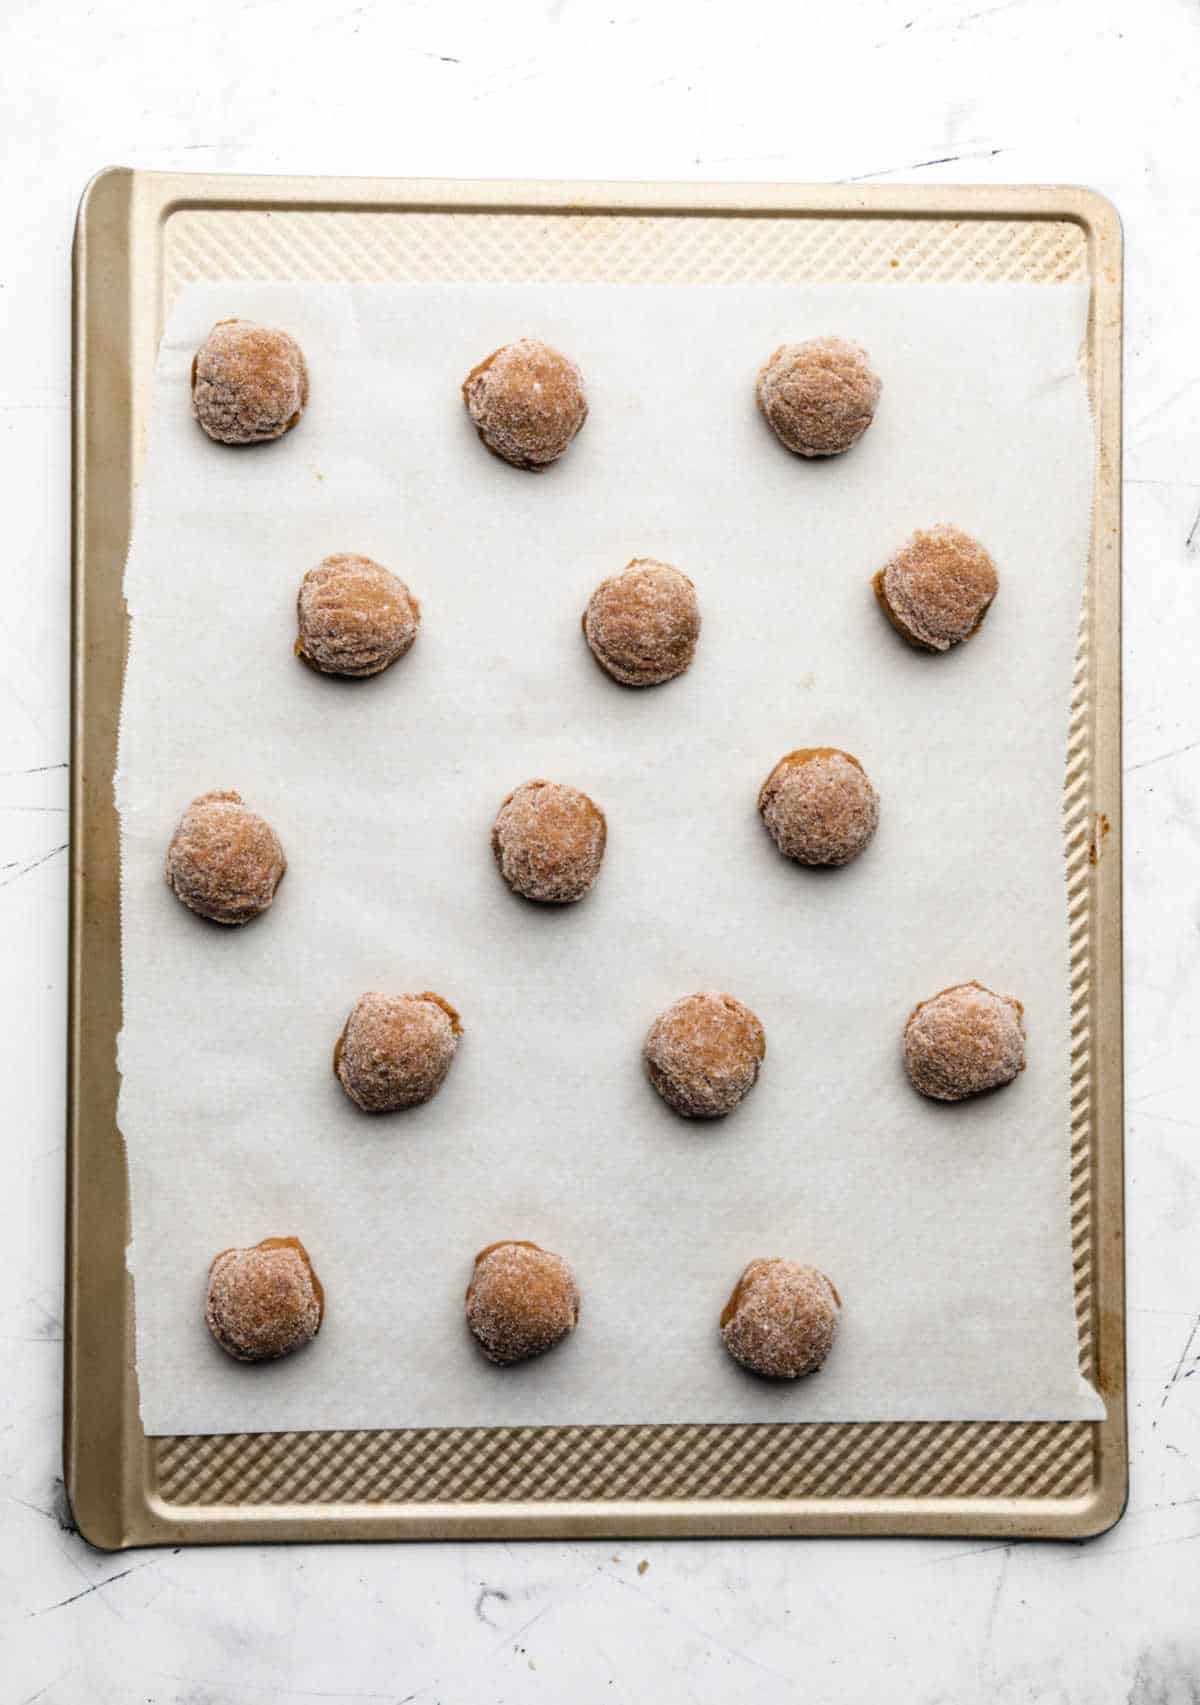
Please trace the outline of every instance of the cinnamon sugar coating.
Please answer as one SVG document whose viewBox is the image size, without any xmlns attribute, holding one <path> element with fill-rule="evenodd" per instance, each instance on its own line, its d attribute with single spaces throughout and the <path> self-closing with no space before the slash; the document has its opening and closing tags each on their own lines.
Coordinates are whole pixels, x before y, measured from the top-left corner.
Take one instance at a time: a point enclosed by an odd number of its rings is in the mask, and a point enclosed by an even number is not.
<svg viewBox="0 0 1200 1705">
<path fill-rule="evenodd" d="M 1026 1066 L 1022 1002 L 1011 997 L 1000 995 L 973 981 L 947 988 L 915 1007 L 906 1024 L 903 1039 L 904 1062 L 911 1082 L 922 1095 L 941 1101 L 956 1101 L 1009 1084 Z"/>
<path fill-rule="evenodd" d="M 484 1355 L 495 1364 L 508 1365 L 545 1353 L 576 1327 L 581 1300 L 574 1272 L 563 1258 L 526 1241 L 503 1241 L 488 1246 L 476 1256 L 473 1273 L 466 1294 L 466 1319 Z"/>
<path fill-rule="evenodd" d="M 765 1032 L 759 1019 L 747 1006 L 726 993 L 702 992 L 678 1000 L 657 1016 L 645 1040 L 643 1053 L 651 1083 L 669 1106 L 686 1118 L 713 1119 L 728 1115 L 754 1086 L 766 1051 Z"/>
<path fill-rule="evenodd" d="M 469 373 L 462 386 L 463 398 L 481 439 L 491 451 L 515 467 L 536 471 L 559 459 L 583 425 L 588 411 L 581 373 L 573 361 L 538 339 L 522 338 L 496 349 Z"/>
<path fill-rule="evenodd" d="M 224 1351 L 238 1361 L 251 1362 L 277 1359 L 309 1343 L 320 1329 L 324 1311 L 324 1294 L 303 1244 L 296 1237 L 268 1238 L 253 1247 L 221 1251 L 214 1259 L 209 1271 L 205 1316 L 210 1332 Z"/>
<path fill-rule="evenodd" d="M 389 995 L 373 992 L 362 995 L 352 1010 L 335 1047 L 333 1069 L 347 1095 L 362 1111 L 374 1113 L 396 1111 L 425 1103 L 439 1090 L 451 1067 L 463 1029 L 456 1010 L 438 995 L 428 991 L 420 994 Z"/>
<path fill-rule="evenodd" d="M 765 824 L 781 853 L 808 866 L 842 866 L 862 853 L 878 828 L 879 799 L 857 758 L 834 747 L 795 750 L 780 760 L 761 787 L 758 804 Z"/>
<path fill-rule="evenodd" d="M 969 535 L 954 526 L 939 524 L 927 530 L 917 530 L 873 578 L 875 594 L 893 626 L 914 646 L 930 652 L 943 652 L 973 636 L 981 625 L 999 589 L 996 565 L 987 550 Z"/>
<path fill-rule="evenodd" d="M 836 1338 L 841 1302 L 832 1282 L 816 1268 L 779 1257 L 750 1261 L 720 1316 L 720 1330 L 727 1350 L 739 1364 L 763 1376 L 776 1379 L 793 1379 L 818 1371 L 828 1357 Z"/>
<path fill-rule="evenodd" d="M 407 653 L 418 635 L 420 607 L 405 582 L 370 558 L 353 554 L 334 554 L 306 573 L 297 596 L 298 632 L 296 655 L 321 673 L 360 678 L 378 674 Z"/>
<path fill-rule="evenodd" d="M 286 859 L 277 834 L 263 818 L 247 808 L 236 791 L 214 791 L 197 797 L 188 805 L 175 830 L 166 854 L 165 875 L 169 886 L 185 906 L 210 920 L 227 925 L 243 925 L 268 909 L 286 869 Z"/>
<path fill-rule="evenodd" d="M 516 893 L 539 903 L 566 904 L 580 900 L 590 889 L 598 876 L 605 848 L 607 831 L 604 814 L 588 795 L 568 785 L 535 778 L 517 788 L 503 801 L 492 828 L 492 847 L 502 877 Z"/>
<path fill-rule="evenodd" d="M 759 409 L 785 447 L 806 458 L 837 455 L 851 448 L 870 427 L 881 395 L 882 383 L 871 367 L 866 350 L 839 337 L 821 337 L 798 343 L 785 344 L 776 349 L 759 373 L 756 392 Z"/>
<path fill-rule="evenodd" d="M 245 445 L 278 439 L 298 423 L 308 399 L 308 375 L 304 356 L 297 342 L 286 332 L 235 318 L 217 323 L 193 359 L 191 377 L 193 415 L 210 438 L 229 445 Z"/>
<path fill-rule="evenodd" d="M 692 662 L 700 629 L 700 614 L 693 581 L 676 568 L 653 559 L 633 559 L 622 572 L 603 581 L 594 592 L 583 617 L 583 631 L 595 659 L 612 678 L 627 686 L 645 686 L 662 684 L 682 674 Z"/>
</svg>

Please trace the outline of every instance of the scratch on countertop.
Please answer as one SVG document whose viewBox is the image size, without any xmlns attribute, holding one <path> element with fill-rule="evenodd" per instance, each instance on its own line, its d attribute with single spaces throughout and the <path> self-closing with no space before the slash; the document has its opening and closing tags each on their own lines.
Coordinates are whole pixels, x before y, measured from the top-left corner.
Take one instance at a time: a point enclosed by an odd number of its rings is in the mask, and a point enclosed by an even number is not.
<svg viewBox="0 0 1200 1705">
<path fill-rule="evenodd" d="M 1194 541 L 1200 528 L 1200 511 L 1199 509 L 1193 522 L 1185 543 L 1185 549 L 1191 550 Z"/>
<path fill-rule="evenodd" d="M 1200 746 L 1200 740 L 1194 740 L 1182 746 L 1163 753 L 1124 768 L 1123 773 L 1127 775 L 1187 753 Z"/>
<path fill-rule="evenodd" d="M 10 884 L 44 864 L 57 855 L 66 851 L 69 843 L 63 843 L 30 860 L 16 860 L 0 866 L 0 870 L 10 871 L 11 874 L 0 877 L 0 888 Z"/>
<path fill-rule="evenodd" d="M 1165 1387 L 1159 1407 L 1161 1411 L 1174 1390 L 1182 1380 L 1191 1376 L 1195 1369 L 1183 1372 L 1184 1367 L 1189 1358 L 1192 1346 L 1200 1327 L 1200 1312 L 1193 1321 L 1182 1351 L 1175 1368 Z M 1151 1427 L 1152 1432 L 1157 1428 L 1158 1422 L 1157 1417 Z"/>
<path fill-rule="evenodd" d="M 891 168 L 884 168 L 846 178 L 845 182 L 858 182 L 903 172 L 914 171 L 937 165 L 956 162 L 961 160 L 990 159 L 1010 150 L 1005 147 L 966 150 L 949 155 L 901 165 Z"/>
<path fill-rule="evenodd" d="M 493 1588 L 483 1585 L 480 1589 L 474 1605 L 474 1611 L 478 1620 L 493 1628 L 499 1627 L 487 1614 L 485 1608 L 487 1601 L 493 1599 L 506 1604 L 510 1602 L 510 1594 L 502 1589 Z"/>
<path fill-rule="evenodd" d="M 69 765 L 66 761 L 57 763 L 0 771 L 0 779 L 65 770 L 69 769 Z"/>
<path fill-rule="evenodd" d="M 102 1590 L 131 1575 L 157 1565 L 158 1559 L 153 1558 L 141 1564 L 133 1565 L 99 1582 L 92 1584 L 75 1594 L 40 1609 L 28 1612 L 25 1619 L 37 1618 L 69 1605 Z"/>
</svg>

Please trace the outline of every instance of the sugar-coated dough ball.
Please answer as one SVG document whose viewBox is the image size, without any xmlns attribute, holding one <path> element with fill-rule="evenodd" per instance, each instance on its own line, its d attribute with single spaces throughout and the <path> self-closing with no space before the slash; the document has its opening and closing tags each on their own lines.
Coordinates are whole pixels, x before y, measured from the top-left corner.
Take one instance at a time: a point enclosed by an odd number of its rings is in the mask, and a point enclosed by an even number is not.
<svg viewBox="0 0 1200 1705">
<path fill-rule="evenodd" d="M 277 834 L 263 818 L 247 808 L 238 793 L 215 791 L 196 797 L 182 815 L 167 850 L 165 873 L 168 884 L 186 907 L 210 920 L 227 925 L 243 925 L 268 909 L 286 869 L 286 859 Z"/>
<path fill-rule="evenodd" d="M 193 359 L 191 379 L 193 414 L 210 438 L 231 445 L 244 445 L 277 439 L 298 423 L 308 399 L 308 376 L 304 356 L 297 342 L 286 332 L 238 319 L 219 321 Z"/>
<path fill-rule="evenodd" d="M 538 779 L 524 783 L 507 796 L 495 819 L 492 834 L 493 851 L 502 876 L 517 894 L 540 903 L 565 904 L 578 901 L 590 890 L 599 872 L 606 843 L 606 821 L 603 813 L 587 794 L 565 784 Z"/>
<path fill-rule="evenodd" d="M 227 1249 L 216 1256 L 210 1267 L 206 1304 L 206 1322 L 218 1345 L 237 1361 L 254 1362 L 277 1359 L 309 1343 L 319 1332 L 324 1312 L 324 1293 L 304 1245 L 295 1237 L 268 1238 L 253 1247 Z"/>
<path fill-rule="evenodd" d="M 334 1071 L 347 1095 L 365 1112 L 388 1112 L 416 1106 L 429 1100 L 443 1084 L 456 1053 L 462 1028 L 457 1011 L 435 993 L 392 995 L 371 992 L 363 995 L 352 1009 L 334 1050 Z"/>
<path fill-rule="evenodd" d="M 798 343 L 784 344 L 775 351 L 758 374 L 757 405 L 781 442 L 792 452 L 808 458 L 836 455 L 850 449 L 870 427 L 881 395 L 882 383 L 871 367 L 866 350 L 839 337 L 821 337 Z"/>
<path fill-rule="evenodd" d="M 612 678 L 627 686 L 646 686 L 664 683 L 685 672 L 693 658 L 700 629 L 700 613 L 693 582 L 675 567 L 652 559 L 634 559 L 622 572 L 603 581 L 593 594 L 583 618 L 584 635 L 596 660 Z"/>
<path fill-rule="evenodd" d="M 503 1366 L 545 1353 L 576 1327 L 581 1299 L 574 1273 L 563 1258 L 527 1241 L 504 1241 L 490 1245 L 478 1254 L 466 1295 L 466 1317 L 470 1329 L 487 1359 Z"/>
<path fill-rule="evenodd" d="M 908 1018 L 903 1039 L 905 1065 L 913 1086 L 924 1095 L 940 1101 L 957 1101 L 1007 1084 L 1026 1068 L 1023 1004 L 1014 998 L 999 995 L 973 981 L 947 988 L 917 1006 Z"/>
<path fill-rule="evenodd" d="M 496 350 L 470 372 L 462 387 L 465 404 L 484 444 L 497 455 L 517 468 L 539 470 L 560 458 L 583 425 L 588 412 L 581 373 L 573 361 L 541 341 L 523 337 Z"/>
<path fill-rule="evenodd" d="M 755 1084 L 766 1051 L 765 1032 L 759 1019 L 747 1006 L 726 993 L 702 992 L 679 999 L 657 1016 L 646 1038 L 643 1051 L 650 1080 L 663 1099 L 677 1112 L 687 1118 L 712 1119 L 728 1115 Z"/>
<path fill-rule="evenodd" d="M 999 589 L 996 565 L 987 550 L 968 534 L 952 526 L 939 524 L 927 530 L 917 530 L 874 577 L 873 583 L 877 598 L 894 627 L 913 645 L 929 652 L 943 652 L 973 636 L 981 625 Z"/>
<path fill-rule="evenodd" d="M 842 866 L 863 852 L 878 828 L 879 798 L 857 759 L 837 748 L 815 748 L 793 751 L 778 762 L 759 791 L 759 811 L 780 852 L 807 866 Z"/>
<path fill-rule="evenodd" d="M 298 595 L 298 634 L 295 653 L 321 673 L 360 678 L 378 674 L 407 653 L 418 634 L 420 607 L 405 582 L 370 558 L 351 554 L 332 554 L 304 575 Z"/>
<path fill-rule="evenodd" d="M 737 1362 L 754 1372 L 774 1379 L 794 1379 L 820 1370 L 834 1345 L 842 1302 L 832 1282 L 817 1268 L 781 1258 L 756 1259 L 747 1265 L 720 1317 L 720 1329 L 726 1348 Z"/>
</svg>

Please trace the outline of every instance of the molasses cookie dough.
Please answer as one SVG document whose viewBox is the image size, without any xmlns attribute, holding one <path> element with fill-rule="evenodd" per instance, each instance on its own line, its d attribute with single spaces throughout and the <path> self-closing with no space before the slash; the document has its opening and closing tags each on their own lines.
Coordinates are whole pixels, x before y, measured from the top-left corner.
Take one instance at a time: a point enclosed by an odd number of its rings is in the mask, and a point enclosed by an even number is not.
<svg viewBox="0 0 1200 1705">
<path fill-rule="evenodd" d="M 684 673 L 692 662 L 700 629 L 700 614 L 693 581 L 676 568 L 653 559 L 633 559 L 622 572 L 603 581 L 594 592 L 583 617 L 583 631 L 594 658 L 610 677 L 622 684 L 636 687 L 662 684 Z"/>
<path fill-rule="evenodd" d="M 297 1237 L 272 1237 L 248 1248 L 227 1248 L 214 1258 L 209 1271 L 205 1316 L 209 1330 L 223 1350 L 237 1361 L 254 1362 L 278 1359 L 309 1343 L 318 1334 L 324 1314 L 324 1293 L 305 1248 Z"/>
<path fill-rule="evenodd" d="M 871 366 L 866 350 L 838 337 L 821 337 L 798 343 L 785 344 L 777 348 L 759 372 L 756 393 L 759 409 L 784 447 L 806 458 L 828 457 L 849 450 L 871 426 L 883 386 Z"/>
<path fill-rule="evenodd" d="M 926 530 L 918 530 L 872 579 L 878 601 L 895 629 L 916 648 L 931 652 L 943 652 L 973 636 L 981 625 L 999 589 L 996 565 L 987 550 L 968 534 L 952 526 L 940 524 Z"/>
<path fill-rule="evenodd" d="M 269 908 L 286 869 L 286 859 L 277 834 L 265 820 L 244 805 L 239 793 L 215 791 L 196 797 L 186 809 L 175 830 L 166 855 L 165 874 L 168 885 L 183 904 L 196 913 L 224 925 L 244 925 Z"/>
<path fill-rule="evenodd" d="M 1011 997 L 998 995 L 975 981 L 949 987 L 916 1006 L 906 1024 L 903 1040 L 905 1066 L 913 1086 L 926 1097 L 942 1101 L 957 1101 L 1009 1084 L 1026 1066 L 1022 1002 Z"/>
<path fill-rule="evenodd" d="M 770 773 L 760 791 L 758 803 L 762 819 L 781 853 L 808 866 L 843 866 L 859 855 L 874 837 L 879 817 L 879 798 L 857 758 L 836 748 L 807 748 L 785 755 Z"/>
<path fill-rule="evenodd" d="M 573 361 L 540 340 L 521 338 L 492 352 L 469 373 L 462 387 L 464 401 L 481 439 L 488 449 L 518 469 L 541 470 L 561 457 L 584 424 L 588 411 L 581 373 Z"/>
<path fill-rule="evenodd" d="M 842 1300 L 831 1281 L 817 1268 L 781 1258 L 755 1259 L 745 1268 L 720 1317 L 720 1331 L 727 1350 L 740 1365 L 764 1377 L 792 1380 L 819 1370 L 828 1357 L 836 1337 Z"/>
<path fill-rule="evenodd" d="M 309 385 L 306 363 L 300 347 L 287 332 L 234 318 L 217 323 L 194 357 L 191 370 L 192 414 L 210 438 L 229 445 L 247 445 L 277 439 L 297 424 L 307 403 Z"/>
<path fill-rule="evenodd" d="M 703 992 L 679 999 L 656 1017 L 642 1048 L 651 1083 L 671 1108 L 686 1118 L 713 1119 L 728 1115 L 755 1085 L 766 1052 L 765 1033 L 760 1020 L 749 1008 L 728 994 Z"/>
<path fill-rule="evenodd" d="M 420 607 L 405 582 L 373 560 L 353 553 L 330 555 L 304 575 L 297 600 L 298 636 L 295 645 L 296 655 L 321 673 L 360 678 L 377 675 L 406 654 L 416 639 L 420 620 Z"/>
<path fill-rule="evenodd" d="M 566 784 L 537 779 L 522 784 L 505 798 L 492 829 L 492 848 L 500 873 L 515 893 L 539 903 L 568 904 L 580 900 L 590 889 L 598 876 L 605 849 L 607 830 L 605 815 L 588 795 Z"/>
<path fill-rule="evenodd" d="M 527 1241 L 503 1241 L 489 1245 L 476 1256 L 474 1269 L 466 1294 L 466 1320 L 484 1355 L 495 1364 L 508 1365 L 545 1353 L 575 1328 L 579 1317 L 580 1294 L 573 1270 L 563 1258 Z"/>
<path fill-rule="evenodd" d="M 348 1097 L 364 1112 L 389 1112 L 412 1107 L 428 1101 L 440 1089 L 452 1065 L 463 1029 L 456 1010 L 435 993 L 392 995 L 371 992 L 363 995 L 352 1009 L 335 1047 L 333 1068 Z"/>
</svg>

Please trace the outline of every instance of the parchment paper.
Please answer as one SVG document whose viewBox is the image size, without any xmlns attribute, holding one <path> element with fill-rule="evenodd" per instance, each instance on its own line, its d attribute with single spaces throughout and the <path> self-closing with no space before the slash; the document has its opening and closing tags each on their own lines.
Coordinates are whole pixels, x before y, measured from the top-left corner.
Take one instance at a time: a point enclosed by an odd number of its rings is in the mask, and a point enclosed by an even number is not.
<svg viewBox="0 0 1200 1705">
<path fill-rule="evenodd" d="M 1061 804 L 1070 684 L 1089 528 L 1091 426 L 1077 361 L 1088 299 L 1073 287 L 304 287 L 191 285 L 176 303 L 158 359 L 147 471 L 125 586 L 133 621 L 120 744 L 124 997 L 120 1123 L 130 1156 L 140 1404 L 148 1433 L 452 1425 L 809 1420 L 1097 1418 L 1103 1405 L 1078 1375 L 1068 1224 L 1069 989 Z M 592 414 L 565 461 L 540 477 L 514 471 L 484 452 L 457 397 L 463 374 L 497 344 L 528 331 L 571 351 L 586 374 Z M 289 327 L 308 353 L 313 393 L 302 426 L 278 444 L 237 451 L 211 444 L 189 417 L 188 363 L 213 321 L 234 314 Z M 429 989 L 458 1006 L 467 1031 L 444 1091 L 422 1110 L 372 1119 L 349 1104 L 330 1071 L 334 1038 L 360 992 Z M 320 678 L 292 657 L 297 583 L 324 554 L 371 554 L 410 582 L 425 617 L 415 649 L 386 676 L 358 684 Z M 272 912 L 243 930 L 212 927 L 180 907 L 162 881 L 164 848 L 183 805 L 208 788 L 235 788 L 280 831 L 291 863 Z M 708 1126 L 679 1121 L 646 1084 L 639 1053 L 649 1021 L 674 997 L 706 987 L 734 992 L 763 1018 L 769 1053 L 758 1087 L 730 1119 Z M 328 1293 L 327 1321 L 315 1345 L 279 1364 L 245 1368 L 218 1351 L 201 1319 L 206 1269 L 216 1250 L 290 1232 L 303 1237 Z M 849 456 L 808 464 L 781 450 L 754 410 L 753 376 L 778 342 L 830 331 L 862 340 L 886 384 L 876 426 Z M 970 977 L 1025 1001 L 1030 1067 L 1005 1092 L 954 1108 L 922 1101 L 903 1077 L 900 1031 L 916 1000 Z M 671 686 L 638 693 L 611 684 L 586 652 L 579 617 L 594 585 L 638 554 L 674 561 L 697 581 L 705 625 L 693 670 Z M 841 1338 L 824 1372 L 792 1385 L 760 1382 L 735 1368 L 715 1336 L 718 1312 L 747 1259 L 773 1253 L 813 1262 L 832 1275 L 845 1301 Z M 1003 589 L 979 637 L 944 658 L 911 652 L 876 609 L 869 577 L 914 527 L 941 519 L 977 533 L 997 557 Z M 511 896 L 494 869 L 488 830 L 503 795 L 536 775 L 580 785 L 606 809 L 611 834 L 600 882 L 580 906 L 539 909 Z M 882 795 L 881 829 L 866 856 L 840 872 L 807 872 L 777 855 L 756 814 L 756 789 L 779 755 L 812 743 L 858 754 Z M 483 1361 L 460 1312 L 474 1251 L 501 1237 L 532 1238 L 574 1262 L 584 1295 L 579 1331 L 549 1357 L 505 1372 Z"/>
</svg>

